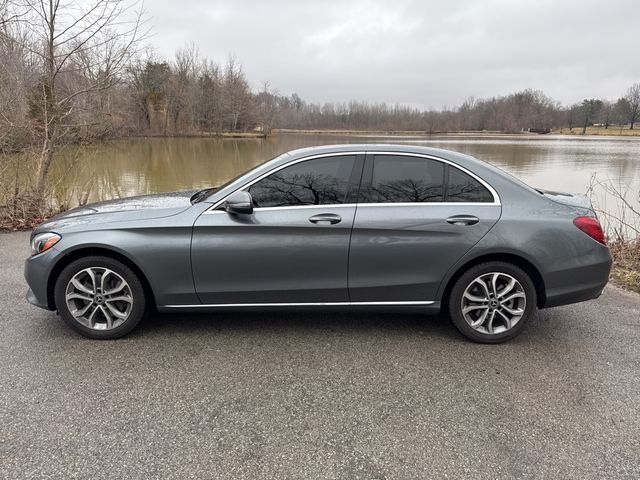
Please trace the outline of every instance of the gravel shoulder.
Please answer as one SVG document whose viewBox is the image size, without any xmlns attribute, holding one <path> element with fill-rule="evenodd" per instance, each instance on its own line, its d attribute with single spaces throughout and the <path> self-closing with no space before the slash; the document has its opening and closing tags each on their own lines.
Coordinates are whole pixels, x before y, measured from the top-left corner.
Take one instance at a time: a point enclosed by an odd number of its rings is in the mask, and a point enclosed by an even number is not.
<svg viewBox="0 0 640 480">
<path fill-rule="evenodd" d="M 0 478 L 174 479 L 239 478 L 563 478 L 567 479 L 640 478 L 640 295 L 609 286 L 599 300 L 539 312 L 521 336 L 505 345 L 476 345 L 463 340 L 447 319 L 409 313 L 324 311 L 156 315 L 126 339 L 96 342 L 76 335 L 54 314 L 26 304 L 22 264 L 28 253 L 28 233 L 0 234 Z"/>
</svg>

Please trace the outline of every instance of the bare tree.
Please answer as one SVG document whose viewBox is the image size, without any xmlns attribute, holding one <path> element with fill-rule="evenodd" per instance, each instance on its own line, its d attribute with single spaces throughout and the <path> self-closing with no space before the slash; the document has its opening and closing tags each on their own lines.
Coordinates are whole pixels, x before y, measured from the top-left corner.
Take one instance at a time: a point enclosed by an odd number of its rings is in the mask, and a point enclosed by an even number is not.
<svg viewBox="0 0 640 480">
<path fill-rule="evenodd" d="M 32 114 L 38 123 L 41 146 L 34 190 L 34 205 L 36 209 L 44 195 L 49 170 L 57 150 L 71 139 L 81 127 L 88 125 L 86 116 L 80 113 L 91 107 L 90 96 L 108 91 L 117 81 L 128 60 L 147 33 L 144 29 L 144 13 L 142 8 L 136 10 L 139 4 L 121 0 L 94 0 L 90 2 L 79 0 L 63 3 L 59 0 L 27 0 L 9 5 L 10 11 L 21 13 L 22 27 L 27 35 L 19 44 L 39 59 L 41 70 L 32 108 Z"/>
<path fill-rule="evenodd" d="M 269 82 L 264 82 L 262 91 L 256 95 L 256 103 L 258 119 L 262 133 L 266 135 L 270 134 L 279 111 L 278 98 L 278 92 L 270 89 Z"/>
<path fill-rule="evenodd" d="M 630 129 L 634 129 L 634 125 L 640 118 L 640 82 L 634 84 L 628 89 L 626 94 L 624 98 L 626 100 L 628 108 L 628 120 L 630 124 Z"/>
</svg>

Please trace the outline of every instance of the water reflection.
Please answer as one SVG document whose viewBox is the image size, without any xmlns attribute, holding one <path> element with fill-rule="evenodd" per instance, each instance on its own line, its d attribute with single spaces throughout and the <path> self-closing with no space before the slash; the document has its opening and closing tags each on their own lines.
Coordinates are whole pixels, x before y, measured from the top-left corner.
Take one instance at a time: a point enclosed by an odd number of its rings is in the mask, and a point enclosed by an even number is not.
<svg viewBox="0 0 640 480">
<path fill-rule="evenodd" d="M 587 190 L 592 174 L 628 183 L 637 193 L 640 188 L 640 138 L 612 138 L 556 136 L 522 137 L 499 136 L 493 137 L 451 136 L 412 137 L 281 134 L 267 139 L 149 138 L 114 141 L 102 145 L 69 149 L 61 154 L 53 166 L 52 177 L 60 189 L 84 191 L 90 189 L 89 200 L 139 194 L 199 188 L 220 184 L 246 170 L 288 150 L 309 146 L 340 143 L 403 143 L 430 146 L 454 150 L 480 158 L 502 168 L 534 186 L 547 189 L 583 193 Z"/>
</svg>

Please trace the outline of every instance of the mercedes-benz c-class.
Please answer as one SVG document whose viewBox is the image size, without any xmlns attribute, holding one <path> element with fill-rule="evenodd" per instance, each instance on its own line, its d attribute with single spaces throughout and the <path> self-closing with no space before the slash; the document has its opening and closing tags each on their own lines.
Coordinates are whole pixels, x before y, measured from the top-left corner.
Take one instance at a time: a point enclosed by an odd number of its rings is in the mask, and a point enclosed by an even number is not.
<svg viewBox="0 0 640 480">
<path fill-rule="evenodd" d="M 220 187 L 191 192 L 150 195 L 106 201 L 75 208 L 50 219 L 32 231 L 32 254 L 25 264 L 29 303 L 58 312 L 70 327 L 88 337 L 104 339 L 121 337 L 131 331 L 149 311 L 224 310 L 233 308 L 370 307 L 416 308 L 428 313 L 447 312 L 456 328 L 470 340 L 491 343 L 506 341 L 521 332 L 536 310 L 598 298 L 608 280 L 612 259 L 594 209 L 586 197 L 534 189 L 493 166 L 469 156 L 443 150 L 402 145 L 350 145 L 301 149 L 280 155 Z"/>
</svg>

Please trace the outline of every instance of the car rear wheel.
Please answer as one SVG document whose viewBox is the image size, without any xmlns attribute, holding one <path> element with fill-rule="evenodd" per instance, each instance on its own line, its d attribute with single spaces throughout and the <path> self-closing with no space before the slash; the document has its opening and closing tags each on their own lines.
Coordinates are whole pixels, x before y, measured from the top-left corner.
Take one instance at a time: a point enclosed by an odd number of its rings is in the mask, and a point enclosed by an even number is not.
<svg viewBox="0 0 640 480">
<path fill-rule="evenodd" d="M 56 282 L 55 289 L 55 300 L 57 309 L 65 322 L 73 329 L 86 337 L 98 339 L 114 339 L 125 335 L 135 328 L 142 318 L 145 310 L 145 297 L 144 290 L 139 278 L 129 267 L 114 259 L 103 256 L 92 256 L 75 260 L 63 269 Z"/>
<path fill-rule="evenodd" d="M 488 262 L 473 267 L 462 274 L 453 287 L 449 300 L 449 312 L 453 323 L 462 334 L 474 341 L 484 343 L 500 343 L 517 336 L 523 329 L 533 314 L 536 304 L 536 294 L 535 287 L 530 277 L 520 268 L 512 264 L 504 262 Z"/>
</svg>

